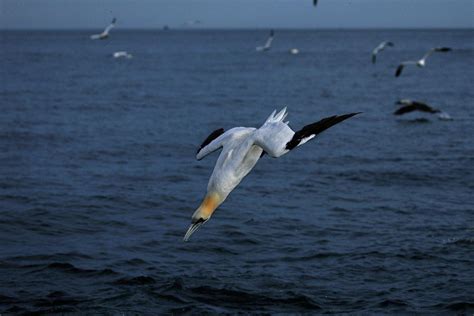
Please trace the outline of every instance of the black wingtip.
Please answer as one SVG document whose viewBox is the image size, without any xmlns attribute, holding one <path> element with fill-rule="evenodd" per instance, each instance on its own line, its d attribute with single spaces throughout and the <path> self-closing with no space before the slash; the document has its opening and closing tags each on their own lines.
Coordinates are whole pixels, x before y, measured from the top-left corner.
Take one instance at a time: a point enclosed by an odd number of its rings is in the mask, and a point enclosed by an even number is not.
<svg viewBox="0 0 474 316">
<path fill-rule="evenodd" d="M 403 65 L 399 65 L 396 70 L 395 77 L 399 77 L 403 69 Z"/>
<path fill-rule="evenodd" d="M 452 48 L 448 47 L 441 47 L 436 49 L 438 50 L 436 51 L 443 52 L 447 52 L 452 51 Z"/>
<path fill-rule="evenodd" d="M 400 115 L 404 113 L 403 110 L 403 108 L 401 108 L 399 109 L 394 112 L 393 111 L 393 115 Z"/>
<path fill-rule="evenodd" d="M 286 144 L 286 149 L 291 150 L 298 146 L 303 139 L 311 136 L 312 135 L 317 135 L 321 133 L 327 129 L 345 120 L 354 116 L 363 113 L 361 112 L 355 112 L 342 115 L 336 115 L 324 118 L 321 120 L 312 124 L 304 126 L 303 129 L 299 130 L 294 134 L 292 139 Z"/>
<path fill-rule="evenodd" d="M 197 150 L 196 154 L 199 153 L 200 150 L 209 144 L 215 139 L 224 133 L 224 128 L 221 128 L 214 131 L 208 136 Z"/>
</svg>

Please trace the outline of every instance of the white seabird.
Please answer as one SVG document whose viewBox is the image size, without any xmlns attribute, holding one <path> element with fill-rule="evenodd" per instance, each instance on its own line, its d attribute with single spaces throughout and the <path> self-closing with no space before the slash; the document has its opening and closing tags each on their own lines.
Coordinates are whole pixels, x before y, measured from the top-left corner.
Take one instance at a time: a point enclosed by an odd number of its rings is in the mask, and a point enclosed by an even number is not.
<svg viewBox="0 0 474 316">
<path fill-rule="evenodd" d="M 264 46 L 260 46 L 256 47 L 256 50 L 260 52 L 261 51 L 267 51 L 271 49 L 272 42 L 274 37 L 274 31 L 272 30 L 271 29 L 270 34 Z"/>
<path fill-rule="evenodd" d="M 327 129 L 359 113 L 353 113 L 337 116 L 337 115 L 325 118 L 315 123 L 306 126 L 295 132 L 288 126 L 288 122 L 283 122 L 287 114 L 285 107 L 278 114 L 275 110 L 260 128 L 236 127 L 225 132 L 222 128 L 214 131 L 208 136 L 197 151 L 196 158 L 200 160 L 211 153 L 222 148 L 209 181 L 205 198 L 193 215 L 191 224 L 184 237 L 184 241 L 188 240 L 193 233 L 203 224 L 208 221 L 218 206 L 222 204 L 230 193 L 253 168 L 261 157 L 265 154 L 275 158 L 279 157 L 312 139 Z"/>
<path fill-rule="evenodd" d="M 118 52 L 114 52 L 113 55 L 114 58 L 125 58 L 130 59 L 134 56 L 126 51 L 116 51 Z"/>
<path fill-rule="evenodd" d="M 419 101 L 415 101 L 408 99 L 402 99 L 396 102 L 396 104 L 403 105 L 392 114 L 396 115 L 401 115 L 412 112 L 417 111 L 433 114 L 437 115 L 439 119 L 444 120 L 450 120 L 452 119 L 449 114 L 438 109 L 432 107 L 425 103 Z"/>
<path fill-rule="evenodd" d="M 428 51 L 420 60 L 414 61 L 407 61 L 403 62 L 397 67 L 395 75 L 397 78 L 401 74 L 404 67 L 408 65 L 415 65 L 419 67 L 425 67 L 426 63 L 426 60 L 432 53 L 437 52 L 448 52 L 452 50 L 451 48 L 447 47 L 436 47 L 438 48 L 433 48 Z"/>
<path fill-rule="evenodd" d="M 110 25 L 107 26 L 103 32 L 99 34 L 95 34 L 90 36 L 91 39 L 94 40 L 100 39 L 101 40 L 105 39 L 109 37 L 109 33 L 111 29 L 115 26 L 116 20 L 116 18 L 114 17 Z"/>
<path fill-rule="evenodd" d="M 373 49 L 372 54 L 372 63 L 375 64 L 376 62 L 376 57 L 378 53 L 384 50 L 387 46 L 392 47 L 395 45 L 393 43 L 388 41 L 383 41 L 385 42 L 381 42 L 378 46 Z"/>
<path fill-rule="evenodd" d="M 299 54 L 299 50 L 297 48 L 293 48 L 289 50 L 289 53 L 293 55 L 295 55 Z"/>
</svg>

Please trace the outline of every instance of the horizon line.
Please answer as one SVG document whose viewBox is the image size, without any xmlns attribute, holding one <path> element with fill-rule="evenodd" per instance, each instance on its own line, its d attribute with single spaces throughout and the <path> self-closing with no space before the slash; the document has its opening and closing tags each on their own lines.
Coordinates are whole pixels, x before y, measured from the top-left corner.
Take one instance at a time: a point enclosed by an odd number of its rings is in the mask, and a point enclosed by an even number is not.
<svg viewBox="0 0 474 316">
<path fill-rule="evenodd" d="M 160 27 L 130 27 L 117 29 L 113 32 L 122 31 L 166 31 L 164 32 L 173 31 L 241 31 L 264 30 L 274 29 L 275 30 L 309 30 L 316 31 L 321 30 L 325 31 L 340 30 L 348 31 L 355 30 L 353 31 L 374 30 L 385 30 L 389 31 L 392 30 L 396 31 L 411 30 L 474 30 L 474 27 L 434 27 L 430 26 L 424 27 L 270 27 L 272 26 L 266 27 L 172 27 L 168 26 L 168 29 L 164 29 L 164 26 Z M 0 27 L 0 31 L 93 31 L 99 28 L 84 28 L 4 28 Z"/>
</svg>

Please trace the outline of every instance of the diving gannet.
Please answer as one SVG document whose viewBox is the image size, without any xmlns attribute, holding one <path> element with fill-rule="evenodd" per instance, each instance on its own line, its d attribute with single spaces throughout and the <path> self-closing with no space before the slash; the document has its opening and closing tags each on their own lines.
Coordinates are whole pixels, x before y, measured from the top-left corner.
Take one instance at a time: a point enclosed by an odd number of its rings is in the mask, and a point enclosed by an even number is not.
<svg viewBox="0 0 474 316">
<path fill-rule="evenodd" d="M 203 224 L 207 222 L 218 206 L 222 204 L 230 193 L 253 168 L 261 157 L 266 154 L 275 158 L 282 156 L 297 147 L 304 144 L 332 126 L 360 113 L 360 112 L 328 117 L 304 127 L 296 133 L 288 126 L 288 122 L 282 122 L 287 115 L 286 107 L 278 113 L 274 111 L 260 128 L 236 127 L 224 132 L 224 129 L 217 129 L 208 136 L 197 151 L 196 157 L 199 161 L 211 153 L 221 148 L 222 149 L 208 183 L 207 192 L 203 201 L 192 216 L 191 224 L 184 237 L 184 241 L 188 240 L 193 233 Z"/>
</svg>

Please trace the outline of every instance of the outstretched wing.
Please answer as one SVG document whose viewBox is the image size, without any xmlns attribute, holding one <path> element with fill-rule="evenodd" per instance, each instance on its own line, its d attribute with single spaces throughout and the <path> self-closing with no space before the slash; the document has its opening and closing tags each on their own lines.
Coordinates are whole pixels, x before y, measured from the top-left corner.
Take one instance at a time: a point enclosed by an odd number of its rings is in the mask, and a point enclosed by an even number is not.
<svg viewBox="0 0 474 316">
<path fill-rule="evenodd" d="M 412 105 L 403 106 L 401 107 L 392 114 L 397 115 L 403 115 L 403 114 L 411 112 L 416 110 L 418 108 L 415 105 L 411 104 Z"/>
<path fill-rule="evenodd" d="M 376 56 L 379 52 L 384 50 L 387 46 L 391 47 L 395 45 L 393 43 L 388 41 L 385 41 L 381 43 L 372 51 L 372 62 L 375 63 L 376 61 Z"/>
<path fill-rule="evenodd" d="M 268 154 L 273 157 L 279 157 L 283 155 L 296 147 L 305 143 L 332 126 L 341 122 L 359 113 L 354 113 L 337 116 L 337 115 L 325 118 L 315 123 L 306 126 L 295 133 L 288 125 L 288 123 L 283 121 L 287 114 L 285 109 L 275 115 L 275 112 L 268 118 L 264 125 L 255 132 L 255 144 L 263 149 Z"/>
<path fill-rule="evenodd" d="M 424 55 L 422 59 L 426 60 L 432 53 L 437 52 L 448 52 L 452 50 L 451 48 L 447 47 L 436 47 L 431 49 Z"/>
<path fill-rule="evenodd" d="M 269 49 L 271 46 L 274 36 L 274 32 L 275 31 L 271 30 L 269 37 L 266 42 L 264 46 L 264 48 Z"/>
<path fill-rule="evenodd" d="M 106 34 L 108 34 L 113 27 L 114 27 L 116 22 L 116 18 L 114 17 L 110 25 L 108 25 L 105 29 L 103 33 Z"/>
<path fill-rule="evenodd" d="M 353 113 L 341 115 L 336 115 L 329 117 L 323 119 L 319 121 L 309 125 L 307 125 L 300 130 L 295 133 L 293 137 L 286 145 L 286 149 L 290 150 L 296 147 L 305 143 L 318 135 L 327 129 L 343 121 L 356 115 L 362 112 L 357 112 Z"/>
<path fill-rule="evenodd" d="M 432 113 L 436 113 L 440 112 L 440 111 L 430 106 L 429 105 L 422 102 L 416 101 L 413 102 L 413 103 L 417 110 L 424 112 Z"/>
<path fill-rule="evenodd" d="M 246 135 L 254 131 L 256 128 L 235 127 L 225 132 L 223 128 L 213 131 L 205 140 L 198 149 L 196 155 L 196 159 L 200 160 L 211 153 L 221 148 L 236 139 Z"/>
<path fill-rule="evenodd" d="M 208 145 L 214 140 L 224 133 L 224 131 L 223 127 L 212 132 L 204 141 L 200 146 L 197 151 L 196 154 L 198 154 L 202 149 Z"/>
</svg>

